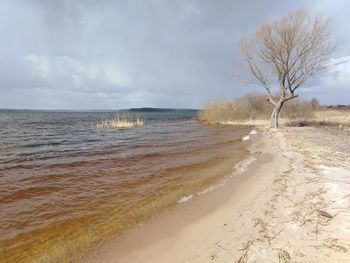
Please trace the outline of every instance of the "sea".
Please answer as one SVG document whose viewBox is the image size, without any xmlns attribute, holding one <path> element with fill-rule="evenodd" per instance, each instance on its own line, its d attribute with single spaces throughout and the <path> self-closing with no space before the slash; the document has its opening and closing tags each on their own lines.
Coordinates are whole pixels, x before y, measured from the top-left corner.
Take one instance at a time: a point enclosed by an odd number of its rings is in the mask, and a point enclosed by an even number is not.
<svg viewBox="0 0 350 263">
<path fill-rule="evenodd" d="M 242 137 L 250 132 L 247 127 L 231 126 L 209 126 L 197 121 L 197 110 L 152 109 L 133 109 L 119 112 L 113 111 L 108 112 L 98 111 L 94 112 L 0 110 L 0 262 L 76 262 L 87 253 L 118 234 L 164 211 L 183 204 L 200 194 L 204 194 L 234 174 L 238 163 L 250 156 Z M 140 117 L 145 121 L 143 126 L 127 129 L 96 128 L 96 124 L 101 121 L 115 118 L 120 117 L 136 118 Z"/>
</svg>

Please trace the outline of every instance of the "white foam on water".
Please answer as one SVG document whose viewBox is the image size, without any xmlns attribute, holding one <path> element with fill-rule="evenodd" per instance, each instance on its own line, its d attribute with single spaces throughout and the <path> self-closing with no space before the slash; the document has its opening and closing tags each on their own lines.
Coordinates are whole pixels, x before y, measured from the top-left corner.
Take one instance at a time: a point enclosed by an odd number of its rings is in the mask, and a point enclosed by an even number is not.
<svg viewBox="0 0 350 263">
<path fill-rule="evenodd" d="M 248 168 L 250 164 L 254 162 L 256 159 L 256 158 L 252 156 L 246 159 L 241 161 L 235 165 L 235 172 L 240 174 L 241 173 L 245 172 Z"/>
<path fill-rule="evenodd" d="M 242 136 L 242 141 L 246 141 L 250 140 L 250 135 L 254 135 L 258 133 L 257 132 L 256 130 L 251 130 L 249 134 L 243 137 Z"/>
<path fill-rule="evenodd" d="M 221 186 L 225 185 L 226 181 L 227 183 L 228 178 L 227 178 L 223 180 L 219 183 L 218 184 L 212 185 L 204 190 L 198 193 L 198 195 L 203 195 L 214 190 L 215 189 Z"/>
<path fill-rule="evenodd" d="M 211 185 L 211 186 L 204 190 L 198 193 L 198 195 L 202 195 L 212 191 L 218 186 L 215 185 Z"/>
<path fill-rule="evenodd" d="M 242 139 L 242 141 L 246 141 L 250 140 L 250 136 L 248 134 L 246 137 L 245 135 Z"/>
<path fill-rule="evenodd" d="M 179 204 L 184 203 L 191 199 L 193 196 L 193 194 L 187 196 L 183 196 L 178 202 Z"/>
<path fill-rule="evenodd" d="M 198 195 L 202 195 L 212 191 L 219 187 L 224 186 L 229 179 L 235 175 L 233 174 L 240 174 L 246 171 L 251 163 L 253 163 L 256 159 L 256 158 L 252 156 L 242 161 L 241 161 L 234 166 L 234 170 L 230 176 L 224 179 L 220 182 L 214 185 L 212 185 L 204 190 L 200 192 L 198 192 Z"/>
</svg>

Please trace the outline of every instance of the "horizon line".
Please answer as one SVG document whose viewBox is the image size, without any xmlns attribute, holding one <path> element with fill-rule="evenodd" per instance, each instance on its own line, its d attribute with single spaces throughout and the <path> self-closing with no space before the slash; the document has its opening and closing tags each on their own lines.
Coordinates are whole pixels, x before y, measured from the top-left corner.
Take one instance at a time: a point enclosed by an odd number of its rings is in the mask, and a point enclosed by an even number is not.
<svg viewBox="0 0 350 263">
<path fill-rule="evenodd" d="M 140 109 L 151 109 L 170 110 L 199 110 L 201 109 L 187 108 L 178 108 L 158 107 L 130 107 L 132 108 L 112 109 L 56 109 L 36 108 L 0 108 L 0 111 L 60 111 L 79 112 L 85 112 L 83 111 L 89 112 L 98 111 L 102 112 L 103 111 L 118 111 Z"/>
</svg>

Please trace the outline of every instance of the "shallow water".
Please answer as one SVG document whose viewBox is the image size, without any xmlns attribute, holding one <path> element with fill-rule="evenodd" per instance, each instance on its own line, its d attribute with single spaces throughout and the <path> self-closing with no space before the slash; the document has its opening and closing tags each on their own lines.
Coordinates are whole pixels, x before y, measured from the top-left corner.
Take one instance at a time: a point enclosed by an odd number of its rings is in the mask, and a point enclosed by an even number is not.
<svg viewBox="0 0 350 263">
<path fill-rule="evenodd" d="M 114 117 L 115 113 L 89 112 L 0 112 L 0 262 L 74 262 L 90 249 L 112 236 L 125 229 L 181 202 L 232 174 L 236 163 L 248 155 L 241 140 L 242 136 L 249 132 L 246 128 L 219 127 L 213 128 L 201 124 L 194 119 L 195 112 L 182 111 L 169 113 L 142 113 L 147 125 L 134 129 L 124 130 L 96 129 L 95 125 L 97 121 Z"/>
</svg>

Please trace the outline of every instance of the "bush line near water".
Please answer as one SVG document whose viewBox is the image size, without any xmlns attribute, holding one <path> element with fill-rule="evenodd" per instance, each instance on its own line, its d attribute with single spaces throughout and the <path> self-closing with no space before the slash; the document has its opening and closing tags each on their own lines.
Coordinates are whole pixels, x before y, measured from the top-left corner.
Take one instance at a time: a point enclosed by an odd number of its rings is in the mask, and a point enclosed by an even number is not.
<svg viewBox="0 0 350 263">
<path fill-rule="evenodd" d="M 266 100 L 266 95 L 260 94 L 248 94 L 246 96 L 232 100 L 215 100 L 206 105 L 198 114 L 199 120 L 209 124 L 217 124 L 227 122 L 254 120 L 266 120 L 270 119 L 270 116 L 273 109 L 272 105 Z M 314 116 L 314 112 L 319 106 L 318 102 L 315 98 L 310 101 L 298 98 L 286 102 L 281 111 L 281 117 L 291 120 L 300 119 L 306 120 L 310 119 Z"/>
</svg>

